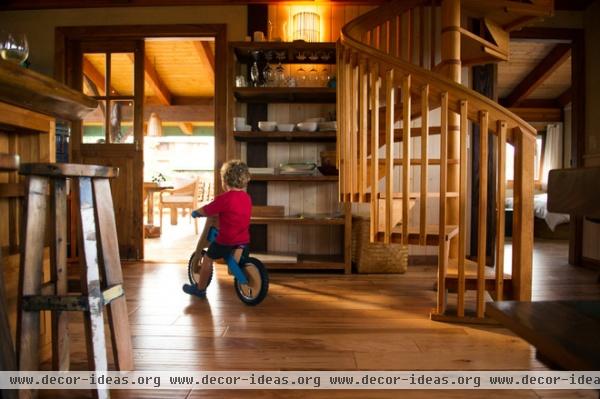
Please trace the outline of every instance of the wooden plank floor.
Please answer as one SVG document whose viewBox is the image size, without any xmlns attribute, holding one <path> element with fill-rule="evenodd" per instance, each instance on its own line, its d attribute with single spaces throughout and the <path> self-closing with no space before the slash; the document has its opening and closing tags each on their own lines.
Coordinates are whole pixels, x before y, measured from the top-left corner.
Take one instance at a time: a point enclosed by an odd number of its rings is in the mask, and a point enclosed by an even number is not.
<svg viewBox="0 0 600 399">
<path fill-rule="evenodd" d="M 535 358 L 534 348 L 502 327 L 446 324 L 430 321 L 428 315 L 435 302 L 435 293 L 432 289 L 437 269 L 432 266 L 411 266 L 405 275 L 361 275 L 272 273 L 269 295 L 259 307 L 247 307 L 238 300 L 233 290 L 231 279 L 221 267 L 205 301 L 191 298 L 181 292 L 186 272 L 182 264 L 136 263 L 124 265 L 125 283 L 132 327 L 135 362 L 139 370 L 181 369 L 214 370 L 479 370 L 509 370 L 546 369 Z M 598 398 L 594 391 L 550 391 L 546 390 L 496 391 L 394 391 L 390 390 L 358 391 L 289 391 L 124 391 L 113 391 L 115 398 L 338 398 L 544 398 Z M 548 241 L 535 244 L 534 299 L 600 299 L 600 285 L 596 283 L 597 272 L 567 266 L 567 244 Z M 86 369 L 81 318 L 72 317 L 70 328 L 74 338 L 72 353 L 74 369 Z M 90 398 L 87 391 L 43 391 L 41 398 Z"/>
</svg>

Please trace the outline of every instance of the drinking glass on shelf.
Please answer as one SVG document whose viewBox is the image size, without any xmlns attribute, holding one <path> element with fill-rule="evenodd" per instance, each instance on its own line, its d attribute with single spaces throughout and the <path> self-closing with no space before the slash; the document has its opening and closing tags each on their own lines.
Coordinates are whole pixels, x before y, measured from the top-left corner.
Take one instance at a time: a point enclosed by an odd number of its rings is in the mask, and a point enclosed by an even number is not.
<svg viewBox="0 0 600 399">
<path fill-rule="evenodd" d="M 296 73 L 299 87 L 303 87 L 307 86 L 307 76 L 306 72 L 301 65 L 300 68 L 297 69 Z"/>
<path fill-rule="evenodd" d="M 299 61 L 304 61 L 306 58 L 305 52 L 303 51 L 301 51 L 296 55 L 296 59 Z"/>
<path fill-rule="evenodd" d="M 316 62 L 319 58 L 318 53 L 316 52 L 312 52 L 308 57 L 309 60 L 313 62 Z"/>
<path fill-rule="evenodd" d="M 313 64 L 308 74 L 308 82 L 309 86 L 319 86 L 319 75 L 317 70 L 314 64 Z"/>
<path fill-rule="evenodd" d="M 275 73 L 269 63 L 268 62 L 263 70 L 263 75 L 265 86 L 269 87 L 273 86 Z"/>
<path fill-rule="evenodd" d="M 254 59 L 253 65 L 251 66 L 250 73 L 250 77 L 252 84 L 253 87 L 258 87 L 259 83 L 259 71 L 257 63 L 259 54 L 259 51 L 252 51 L 252 55 Z"/>
<path fill-rule="evenodd" d="M 324 67 L 321 72 L 320 75 L 320 79 L 322 86 L 327 87 L 328 85 L 328 83 L 331 77 L 330 76 L 328 67 Z"/>
<path fill-rule="evenodd" d="M 275 69 L 274 81 L 274 85 L 278 87 L 284 87 L 286 84 L 286 80 L 285 69 L 282 65 L 280 60 L 278 65 Z"/>
<path fill-rule="evenodd" d="M 321 54 L 321 60 L 325 61 L 325 62 L 329 60 L 330 59 L 330 55 L 329 52 L 325 51 Z"/>
<path fill-rule="evenodd" d="M 20 64 L 28 58 L 29 50 L 27 38 L 25 34 L 15 33 L 9 33 L 4 31 L 0 33 L 0 55 L 3 59 Z"/>
</svg>

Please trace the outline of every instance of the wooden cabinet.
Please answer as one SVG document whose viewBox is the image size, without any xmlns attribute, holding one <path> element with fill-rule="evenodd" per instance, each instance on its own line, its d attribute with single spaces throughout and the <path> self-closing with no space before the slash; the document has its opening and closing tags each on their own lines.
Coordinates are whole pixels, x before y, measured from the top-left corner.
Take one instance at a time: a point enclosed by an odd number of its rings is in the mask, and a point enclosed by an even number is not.
<svg viewBox="0 0 600 399">
<path fill-rule="evenodd" d="M 351 272 L 350 256 L 351 218 L 350 207 L 338 202 L 338 175 L 323 175 L 319 171 L 309 175 L 293 175 L 276 173 L 280 164 L 292 162 L 314 162 L 320 165 L 320 152 L 336 150 L 336 130 L 308 132 L 299 131 L 285 132 L 280 131 L 266 132 L 258 130 L 258 121 L 273 121 L 279 123 L 297 123 L 314 118 L 333 119 L 336 108 L 336 89 L 327 86 L 328 78 L 336 75 L 336 49 L 334 43 L 233 42 L 229 45 L 228 108 L 228 135 L 227 142 L 228 158 L 240 158 L 246 161 L 250 168 L 275 168 L 275 174 L 253 174 L 248 189 L 255 205 L 283 206 L 284 215 L 277 217 L 253 217 L 251 221 L 251 250 L 271 269 L 343 270 L 347 273 Z M 283 84 L 281 79 L 264 84 L 264 73 L 268 62 L 272 71 L 283 68 L 288 84 Z M 251 131 L 235 131 L 234 117 L 245 117 Z M 252 85 L 251 70 L 255 60 L 259 71 L 259 85 Z M 244 76 L 250 87 L 235 87 L 237 76 Z M 296 86 L 288 85 L 291 76 Z"/>
</svg>

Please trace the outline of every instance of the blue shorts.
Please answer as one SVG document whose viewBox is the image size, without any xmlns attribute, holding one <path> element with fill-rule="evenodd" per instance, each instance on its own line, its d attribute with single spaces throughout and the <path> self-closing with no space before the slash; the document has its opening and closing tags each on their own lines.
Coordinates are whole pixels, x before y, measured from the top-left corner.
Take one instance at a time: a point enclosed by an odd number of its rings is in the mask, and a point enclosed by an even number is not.
<svg viewBox="0 0 600 399">
<path fill-rule="evenodd" d="M 209 245 L 207 252 L 208 257 L 214 260 L 218 259 L 225 258 L 231 254 L 235 249 L 246 246 L 244 245 L 225 245 L 214 242 Z"/>
</svg>

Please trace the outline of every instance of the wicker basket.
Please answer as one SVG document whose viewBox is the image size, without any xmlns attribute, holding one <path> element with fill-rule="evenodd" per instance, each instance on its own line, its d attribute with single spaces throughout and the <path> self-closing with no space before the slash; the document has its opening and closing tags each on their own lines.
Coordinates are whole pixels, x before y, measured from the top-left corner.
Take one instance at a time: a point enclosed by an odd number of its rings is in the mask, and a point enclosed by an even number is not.
<svg viewBox="0 0 600 399">
<path fill-rule="evenodd" d="M 402 244 L 369 243 L 370 225 L 370 221 L 368 218 L 354 217 L 352 227 L 352 260 L 356 265 L 357 273 L 405 273 L 408 265 L 408 248 L 403 248 Z"/>
</svg>

